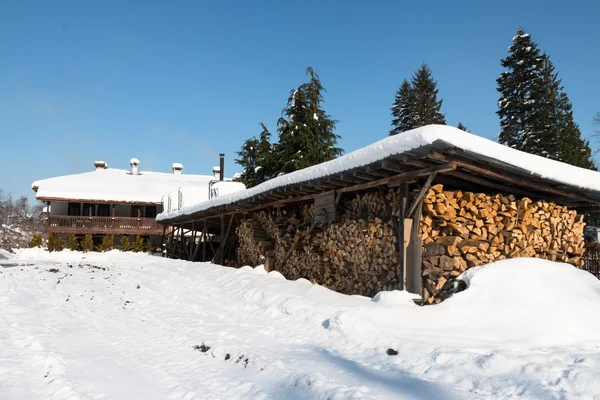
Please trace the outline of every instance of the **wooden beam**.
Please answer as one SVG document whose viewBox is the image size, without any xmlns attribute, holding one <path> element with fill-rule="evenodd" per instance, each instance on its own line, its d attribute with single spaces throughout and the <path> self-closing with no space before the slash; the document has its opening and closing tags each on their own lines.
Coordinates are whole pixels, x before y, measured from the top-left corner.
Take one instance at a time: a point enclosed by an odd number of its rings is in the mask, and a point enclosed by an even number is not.
<svg viewBox="0 0 600 400">
<path fill-rule="evenodd" d="M 363 190 L 380 186 L 386 185 L 392 182 L 407 182 L 418 177 L 428 175 L 434 172 L 437 173 L 441 173 L 456 170 L 456 163 L 452 162 L 452 163 L 429 167 L 392 176 L 375 181 L 365 183 L 348 187 L 341 188 L 337 190 L 338 193 L 342 193 Z"/>
<path fill-rule="evenodd" d="M 367 166 L 366 169 L 366 171 L 368 174 L 380 177 L 386 177 L 390 176 L 390 174 L 384 171 L 382 171 L 378 169 L 371 166 Z"/>
<path fill-rule="evenodd" d="M 437 174 L 435 171 L 434 173 L 430 174 L 423 186 L 419 194 L 415 200 L 414 201 L 407 214 L 407 218 L 412 218 L 414 213 L 418 208 L 429 189 L 433 180 Z"/>
<path fill-rule="evenodd" d="M 385 159 L 381 164 L 381 168 L 390 171 L 398 173 L 402 173 L 406 172 L 406 169 L 401 167 L 400 165 L 393 161 L 389 159 Z"/>
<path fill-rule="evenodd" d="M 378 178 L 379 176 L 374 175 L 363 172 L 357 171 L 353 173 L 354 176 L 358 178 L 362 181 L 371 181 Z"/>
<path fill-rule="evenodd" d="M 219 248 L 217 252 L 219 256 L 219 261 L 220 265 L 223 265 L 224 260 L 225 248 L 227 240 L 232 224 L 234 217 L 234 215 L 232 214 L 229 221 L 227 229 L 224 235 L 220 239 L 221 243 Z M 224 227 L 223 222 L 224 224 L 224 219 L 223 217 L 221 218 L 222 222 L 222 228 Z M 216 260 L 216 254 L 214 258 L 213 259 L 213 263 L 215 258 Z"/>
<path fill-rule="evenodd" d="M 515 178 L 497 173 L 491 170 L 480 167 L 464 161 L 455 161 L 459 167 L 464 168 L 488 177 L 502 181 L 509 182 L 521 186 L 526 186 L 545 192 L 564 197 L 587 201 L 594 201 L 578 194 L 557 189 L 549 185 L 544 185 L 528 179 L 524 177 L 522 178 Z M 435 152 L 430 152 L 427 157 L 440 161 L 448 161 L 448 158 L 442 154 Z"/>
<path fill-rule="evenodd" d="M 494 189 L 498 191 L 504 193 L 508 193 L 506 192 L 517 194 L 521 196 L 535 199 L 540 197 L 540 196 L 524 190 L 510 186 L 503 185 L 491 182 L 487 180 L 481 178 L 477 176 L 471 175 L 464 172 L 454 171 L 448 174 L 457 178 L 459 178 L 471 182 Z"/>
</svg>

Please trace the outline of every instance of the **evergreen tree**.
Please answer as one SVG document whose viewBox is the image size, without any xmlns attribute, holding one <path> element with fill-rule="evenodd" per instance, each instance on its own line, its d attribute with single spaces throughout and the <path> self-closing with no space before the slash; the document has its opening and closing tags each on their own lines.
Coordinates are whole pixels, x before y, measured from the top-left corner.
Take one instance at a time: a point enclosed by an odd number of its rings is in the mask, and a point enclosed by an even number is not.
<svg viewBox="0 0 600 400">
<path fill-rule="evenodd" d="M 343 150 L 337 147 L 337 141 L 341 137 L 334 132 L 337 121 L 332 119 L 322 108 L 323 98 L 321 93 L 325 91 L 317 75 L 310 66 L 306 71 L 310 78 L 308 82 L 304 83 L 291 93 L 286 107 L 282 112 L 283 116 L 278 121 L 279 142 L 276 147 L 276 156 L 273 157 L 274 175 L 281 173 L 286 173 L 301 169 L 333 159 L 342 154 Z"/>
<path fill-rule="evenodd" d="M 497 80 L 497 89 L 500 94 L 498 114 L 501 121 L 501 130 L 499 136 L 499 142 L 514 148 L 526 151 L 532 143 L 536 144 L 540 140 L 537 136 L 540 130 L 535 117 L 535 113 L 538 97 L 543 91 L 541 87 L 543 58 L 537 45 L 523 29 L 519 29 L 513 39 L 513 43 L 508 49 L 510 54 L 505 58 L 501 60 L 501 65 L 506 69 Z"/>
<path fill-rule="evenodd" d="M 438 100 L 437 97 L 438 94 L 437 83 L 433 78 L 431 70 L 426 64 L 423 64 L 415 73 L 411 81 L 413 97 L 413 104 L 411 113 L 413 122 L 413 127 L 418 127 L 433 124 L 446 124 L 445 117 L 440 111 L 443 100 Z"/>
<path fill-rule="evenodd" d="M 513 39 L 513 44 L 509 48 L 510 55 L 502 61 L 502 65 L 509 70 L 503 73 L 498 80 L 498 90 L 501 94 L 498 114 L 501 120 L 500 142 L 529 153 L 539 155 L 585 168 L 595 168 L 591 158 L 592 152 L 588 142 L 581 138 L 581 133 L 573 118 L 572 106 L 566 94 L 553 64 L 548 55 L 540 53 L 536 45 L 521 28 Z"/>
<path fill-rule="evenodd" d="M 393 127 L 390 131 L 390 135 L 394 135 L 413 129 L 412 111 L 413 109 L 413 92 L 410 83 L 405 79 L 396 93 L 394 103 L 391 109 L 393 118 L 391 126 Z"/>
<path fill-rule="evenodd" d="M 253 137 L 245 141 L 241 149 L 237 154 L 240 157 L 234 161 L 242 167 L 242 174 L 238 180 L 245 184 L 246 188 L 250 188 L 257 185 L 256 171 L 257 167 L 258 140 L 254 137 Z"/>
<path fill-rule="evenodd" d="M 557 73 L 554 72 L 554 67 L 548 56 L 545 56 L 543 77 L 545 91 L 550 93 L 547 103 L 543 103 L 543 110 L 549 110 L 544 114 L 548 119 L 546 123 L 546 135 L 548 138 L 544 141 L 552 145 L 552 153 L 548 157 L 567 163 L 584 168 L 591 169 L 596 169 L 592 157 L 592 151 L 588 141 L 581 137 L 581 132 L 578 125 L 574 122 L 572 105 L 567 95 L 564 91 Z"/>
<path fill-rule="evenodd" d="M 243 168 L 243 172 L 239 180 L 245 184 L 247 188 L 255 186 L 271 178 L 273 170 L 272 159 L 272 145 L 270 140 L 271 134 L 265 124 L 261 122 L 262 131 L 258 139 L 253 137 L 245 142 L 241 150 L 237 153 L 240 158 L 234 161 Z"/>
<path fill-rule="evenodd" d="M 426 64 L 423 64 L 414 74 L 410 83 L 405 79 L 396 94 L 394 103 L 391 108 L 393 117 L 390 135 L 394 135 L 419 127 L 431 124 L 446 124 L 445 117 L 440 111 L 443 100 L 437 100 L 438 91 L 437 83 L 433 78 L 432 72 Z"/>
<path fill-rule="evenodd" d="M 464 125 L 460 122 L 459 122 L 457 126 L 457 128 L 466 132 L 469 132 L 466 126 Z"/>
</svg>

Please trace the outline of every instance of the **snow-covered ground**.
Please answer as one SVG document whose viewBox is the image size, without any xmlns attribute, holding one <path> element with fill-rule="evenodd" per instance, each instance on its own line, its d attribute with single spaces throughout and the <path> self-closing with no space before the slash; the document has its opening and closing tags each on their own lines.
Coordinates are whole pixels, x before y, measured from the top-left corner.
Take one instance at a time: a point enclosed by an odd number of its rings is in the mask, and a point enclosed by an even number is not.
<svg viewBox="0 0 600 400">
<path fill-rule="evenodd" d="M 527 399 L 600 399 L 600 281 L 568 265 L 531 259 L 499 262 L 469 273 L 470 288 L 439 305 L 420 308 L 411 303 L 409 294 L 398 292 L 382 293 L 374 299 L 339 294 L 304 280 L 286 281 L 280 274 L 247 267 L 239 270 L 209 264 L 193 263 L 118 252 L 85 254 L 72 252 L 50 253 L 35 249 L 0 254 L 0 281 L 0 399 L 233 399 L 238 398 L 321 399 L 492 399 L 517 397 Z"/>
</svg>

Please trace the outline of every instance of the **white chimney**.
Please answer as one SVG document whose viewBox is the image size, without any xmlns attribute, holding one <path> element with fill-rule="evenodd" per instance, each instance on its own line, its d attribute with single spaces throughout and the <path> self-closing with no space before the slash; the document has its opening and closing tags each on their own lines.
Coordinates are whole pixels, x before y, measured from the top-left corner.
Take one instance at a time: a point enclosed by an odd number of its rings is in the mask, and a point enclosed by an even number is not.
<svg viewBox="0 0 600 400">
<path fill-rule="evenodd" d="M 138 169 L 140 162 L 137 158 L 132 158 L 130 161 L 132 175 L 138 175 Z"/>
<path fill-rule="evenodd" d="M 108 165 L 106 162 L 102 161 L 94 161 L 94 165 L 97 171 L 107 169 Z"/>
<path fill-rule="evenodd" d="M 215 178 L 218 179 L 220 178 L 220 167 L 218 166 L 214 166 L 213 169 L 213 173 Z"/>
<path fill-rule="evenodd" d="M 172 164 L 173 174 L 176 175 L 182 175 L 183 165 L 180 163 L 174 163 Z"/>
</svg>

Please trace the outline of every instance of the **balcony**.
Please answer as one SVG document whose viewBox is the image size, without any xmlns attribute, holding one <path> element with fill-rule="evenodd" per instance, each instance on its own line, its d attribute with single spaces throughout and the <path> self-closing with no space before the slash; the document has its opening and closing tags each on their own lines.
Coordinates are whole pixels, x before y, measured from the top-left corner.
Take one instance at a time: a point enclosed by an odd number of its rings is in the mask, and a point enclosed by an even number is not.
<svg viewBox="0 0 600 400">
<path fill-rule="evenodd" d="M 51 233 L 60 234 L 64 233 L 85 234 L 122 234 L 145 235 L 161 235 L 163 231 L 163 227 L 157 223 L 154 218 L 109 217 L 95 217 L 50 215 L 47 219 L 46 232 Z"/>
</svg>

